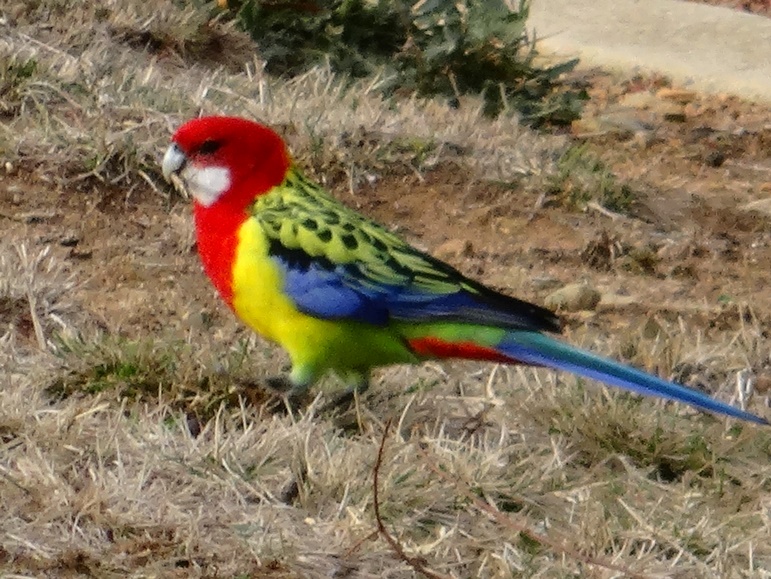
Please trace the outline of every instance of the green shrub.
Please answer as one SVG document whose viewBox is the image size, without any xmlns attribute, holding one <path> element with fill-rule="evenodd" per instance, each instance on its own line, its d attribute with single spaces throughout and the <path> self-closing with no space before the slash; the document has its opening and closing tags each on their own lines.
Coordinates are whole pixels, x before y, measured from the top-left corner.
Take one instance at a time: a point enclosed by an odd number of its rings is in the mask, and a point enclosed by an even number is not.
<svg viewBox="0 0 771 579">
<path fill-rule="evenodd" d="M 486 115 L 495 116 L 505 111 L 517 111 L 529 125 L 566 124 L 578 117 L 585 94 L 566 88 L 559 83 L 560 75 L 573 69 L 578 61 L 572 60 L 546 69 L 534 65 L 535 50 L 525 28 L 530 0 L 521 0 L 518 9 L 512 9 L 502 0 L 421 0 L 409 7 L 396 0 L 314 0 L 280 3 L 268 0 L 245 0 L 237 11 L 237 19 L 256 41 L 268 73 L 293 76 L 326 61 L 336 72 L 359 78 L 385 72 L 380 87 L 389 94 L 442 95 L 459 106 L 462 95 L 483 95 Z"/>
</svg>

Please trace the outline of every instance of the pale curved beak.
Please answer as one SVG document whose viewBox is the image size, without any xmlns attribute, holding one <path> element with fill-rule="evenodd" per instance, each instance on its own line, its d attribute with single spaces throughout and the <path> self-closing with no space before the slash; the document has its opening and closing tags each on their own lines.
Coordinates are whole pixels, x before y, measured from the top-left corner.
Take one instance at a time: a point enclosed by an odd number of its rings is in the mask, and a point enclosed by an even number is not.
<svg viewBox="0 0 771 579">
<path fill-rule="evenodd" d="M 187 162 L 187 159 L 185 155 L 176 143 L 172 143 L 165 152 L 161 166 L 163 175 L 167 182 L 171 182 L 172 176 L 179 173 L 185 166 Z"/>
</svg>

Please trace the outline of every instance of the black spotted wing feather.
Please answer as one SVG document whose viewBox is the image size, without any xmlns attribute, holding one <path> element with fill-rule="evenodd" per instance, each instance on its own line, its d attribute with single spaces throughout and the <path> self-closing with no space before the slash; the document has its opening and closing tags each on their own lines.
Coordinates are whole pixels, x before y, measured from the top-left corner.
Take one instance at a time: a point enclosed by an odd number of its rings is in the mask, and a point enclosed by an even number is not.
<svg viewBox="0 0 771 579">
<path fill-rule="evenodd" d="M 283 183 L 258 199 L 252 207 L 252 213 L 268 237 L 270 255 L 284 268 L 285 290 L 301 311 L 325 319 L 349 319 L 384 325 L 390 320 L 431 321 L 441 320 L 521 329 L 559 331 L 559 320 L 549 311 L 529 303 L 501 294 L 467 278 L 450 266 L 416 249 L 389 231 L 339 203 L 327 193 L 293 168 Z"/>
</svg>

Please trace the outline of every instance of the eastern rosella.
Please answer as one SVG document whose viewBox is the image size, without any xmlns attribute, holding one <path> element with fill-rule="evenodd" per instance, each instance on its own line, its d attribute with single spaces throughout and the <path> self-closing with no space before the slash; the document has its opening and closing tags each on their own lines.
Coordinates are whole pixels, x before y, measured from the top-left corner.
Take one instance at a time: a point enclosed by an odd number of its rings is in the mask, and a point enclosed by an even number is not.
<svg viewBox="0 0 771 579">
<path fill-rule="evenodd" d="M 164 176 L 185 188 L 193 198 L 198 251 L 207 275 L 230 308 L 251 328 L 286 349 L 291 359 L 291 394 L 300 394 L 326 371 L 334 371 L 353 389 L 366 389 L 370 370 L 375 366 L 451 358 L 543 366 L 566 371 L 640 393 L 684 402 L 705 410 L 763 424 L 767 420 L 714 399 L 705 394 L 571 346 L 544 333 L 560 331 L 559 319 L 550 311 L 493 290 L 463 275 L 451 266 L 412 247 L 390 231 L 339 203 L 322 187 L 306 178 L 293 162 L 284 140 L 272 130 L 247 119 L 213 116 L 190 121 L 177 130 L 161 164 Z"/>
</svg>

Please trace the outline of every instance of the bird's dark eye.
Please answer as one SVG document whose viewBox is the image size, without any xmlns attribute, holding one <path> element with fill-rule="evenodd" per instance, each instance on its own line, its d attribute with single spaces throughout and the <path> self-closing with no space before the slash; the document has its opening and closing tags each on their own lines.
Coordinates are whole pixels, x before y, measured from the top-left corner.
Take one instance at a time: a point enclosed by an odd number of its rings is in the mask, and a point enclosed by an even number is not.
<svg viewBox="0 0 771 579">
<path fill-rule="evenodd" d="M 211 140 L 205 140 L 199 149 L 199 153 L 206 155 L 212 154 L 220 148 L 221 144 L 219 141 Z"/>
</svg>

